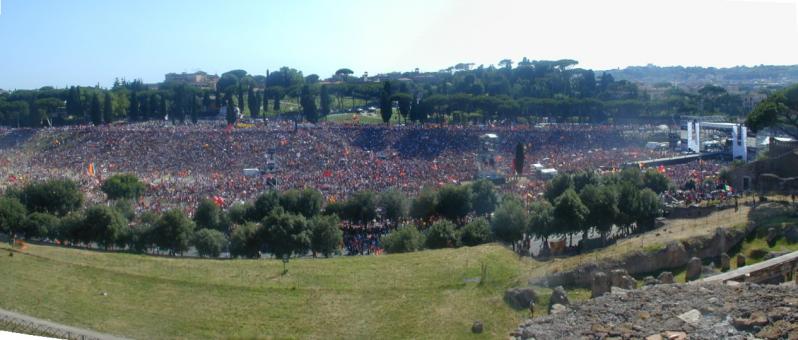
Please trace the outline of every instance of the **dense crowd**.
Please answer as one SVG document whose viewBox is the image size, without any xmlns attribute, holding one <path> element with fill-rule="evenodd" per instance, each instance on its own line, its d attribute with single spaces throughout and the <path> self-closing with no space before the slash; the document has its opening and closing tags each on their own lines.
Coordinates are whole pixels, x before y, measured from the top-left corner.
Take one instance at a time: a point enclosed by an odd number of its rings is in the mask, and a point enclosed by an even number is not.
<svg viewBox="0 0 798 340">
<path fill-rule="evenodd" d="M 533 199 L 544 191 L 545 180 L 536 174 L 532 164 L 536 163 L 565 172 L 587 169 L 611 170 L 619 168 L 624 162 L 671 156 L 671 152 L 645 149 L 646 128 L 608 125 L 486 126 L 407 126 L 347 125 L 326 123 L 296 127 L 293 122 L 277 122 L 246 128 L 232 129 L 208 122 L 195 125 L 177 126 L 154 123 L 145 123 L 94 127 L 80 126 L 39 130 L 30 142 L 21 146 L 0 148 L 0 178 L 8 179 L 8 184 L 57 177 L 69 177 L 79 182 L 91 203 L 105 200 L 98 186 L 112 173 L 129 172 L 136 174 L 149 188 L 136 205 L 137 209 L 161 211 L 176 207 L 191 213 L 200 199 L 219 196 L 226 206 L 251 199 L 266 189 L 316 188 L 331 202 L 344 199 L 356 192 L 365 190 L 382 191 L 392 187 L 412 196 L 425 187 L 472 180 L 477 172 L 476 160 L 482 134 L 494 133 L 499 136 L 494 166 L 499 173 L 512 176 L 514 148 L 518 143 L 525 145 L 524 179 L 499 187 L 503 193 Z M 344 226 L 347 253 L 374 253 L 379 247 L 379 237 L 389 231 L 383 225 Z M 678 183 L 697 172 L 715 172 L 719 169 L 703 164 L 697 170 L 694 163 L 668 167 L 668 174 Z M 273 159 L 274 169 L 254 174 L 243 173 L 248 168 L 268 169 Z"/>
<path fill-rule="evenodd" d="M 563 171 L 591 168 L 619 167 L 622 162 L 664 155 L 641 147 L 639 138 L 626 134 L 624 127 L 578 125 L 534 127 L 449 126 L 445 127 L 361 126 L 323 124 L 295 129 L 291 123 L 273 123 L 265 127 L 230 130 L 209 124 L 194 126 L 161 126 L 146 124 L 96 127 L 76 127 L 42 130 L 37 141 L 42 144 L 35 148 L 5 150 L 0 159 L 12 165 L 3 171 L 17 178 L 40 179 L 58 175 L 77 178 L 91 192 L 102 178 L 116 172 L 133 172 L 151 186 L 141 204 L 157 210 L 159 205 L 190 207 L 200 198 L 218 195 L 230 203 L 249 199 L 268 188 L 267 179 L 276 178 L 277 189 L 312 187 L 319 189 L 328 199 L 340 199 L 362 190 L 380 191 L 392 187 L 412 195 L 425 186 L 472 180 L 476 172 L 475 160 L 481 134 L 492 132 L 500 135 L 496 167 L 502 173 L 511 174 L 514 147 L 518 143 L 525 144 L 527 165 L 523 175 L 533 175 L 532 162 Z M 276 159 L 276 170 L 256 176 L 244 176 L 244 168 L 266 168 L 267 156 Z M 92 162 L 97 170 L 96 177 L 86 176 L 87 168 Z M 534 180 L 526 191 L 541 191 L 540 182 Z"/>
</svg>

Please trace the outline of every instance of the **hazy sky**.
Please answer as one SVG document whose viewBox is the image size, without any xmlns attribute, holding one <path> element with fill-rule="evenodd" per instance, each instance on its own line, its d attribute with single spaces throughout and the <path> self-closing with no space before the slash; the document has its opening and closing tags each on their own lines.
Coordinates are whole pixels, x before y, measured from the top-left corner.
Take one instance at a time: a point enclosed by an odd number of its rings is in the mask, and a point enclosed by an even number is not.
<svg viewBox="0 0 798 340">
<path fill-rule="evenodd" d="M 213 74 L 239 68 L 258 75 L 285 65 L 326 77 L 342 66 L 353 69 L 356 74 L 411 70 L 418 66 L 422 71 L 437 70 L 461 62 L 491 65 L 502 59 L 576 59 L 586 68 L 602 69 L 649 64 L 729 67 L 737 65 L 798 64 L 798 0 L 584 0 L 403 0 L 399 1 L 379 0 L 282 0 L 0 0 L 0 89 L 74 85 L 110 85 L 115 77 L 160 82 L 165 73 L 202 70 Z"/>
</svg>

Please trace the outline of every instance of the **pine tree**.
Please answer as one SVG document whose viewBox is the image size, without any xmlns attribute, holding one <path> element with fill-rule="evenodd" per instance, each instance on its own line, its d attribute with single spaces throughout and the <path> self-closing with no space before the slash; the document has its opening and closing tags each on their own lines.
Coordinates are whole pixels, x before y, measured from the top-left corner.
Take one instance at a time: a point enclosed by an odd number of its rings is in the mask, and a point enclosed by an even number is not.
<svg viewBox="0 0 798 340">
<path fill-rule="evenodd" d="M 210 99 L 210 95 L 209 91 L 205 91 L 203 95 L 202 104 L 202 108 L 200 109 L 204 112 L 206 112 L 210 110 L 211 101 Z"/>
<path fill-rule="evenodd" d="M 110 91 L 108 91 L 105 93 L 103 114 L 105 123 L 110 123 L 113 119 L 113 101 Z"/>
<path fill-rule="evenodd" d="M 242 86 L 240 82 L 239 83 L 237 93 L 238 101 L 238 105 L 243 115 L 245 105 L 244 98 L 244 91 Z"/>
</svg>

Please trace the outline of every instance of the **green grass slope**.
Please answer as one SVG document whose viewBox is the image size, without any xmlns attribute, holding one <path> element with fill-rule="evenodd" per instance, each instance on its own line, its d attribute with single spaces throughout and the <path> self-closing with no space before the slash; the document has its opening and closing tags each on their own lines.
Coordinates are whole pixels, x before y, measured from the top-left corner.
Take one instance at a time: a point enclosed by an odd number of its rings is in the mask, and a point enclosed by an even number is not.
<svg viewBox="0 0 798 340">
<path fill-rule="evenodd" d="M 7 245 L 2 245 L 0 253 L 0 307 L 66 324 L 134 338 L 475 338 L 503 338 L 526 316 L 525 312 L 512 310 L 501 300 L 504 289 L 524 282 L 526 268 L 535 267 L 533 260 L 520 259 L 503 246 L 491 245 L 393 255 L 291 260 L 287 275 L 282 275 L 282 262 L 275 260 L 213 260 L 179 259 L 99 252 L 31 245 L 28 249 L 11 257 Z M 477 319 L 484 320 L 486 332 L 479 336 L 470 334 L 470 324 Z M 480 264 L 487 264 L 487 278 L 482 285 L 464 279 L 480 277 Z"/>
</svg>

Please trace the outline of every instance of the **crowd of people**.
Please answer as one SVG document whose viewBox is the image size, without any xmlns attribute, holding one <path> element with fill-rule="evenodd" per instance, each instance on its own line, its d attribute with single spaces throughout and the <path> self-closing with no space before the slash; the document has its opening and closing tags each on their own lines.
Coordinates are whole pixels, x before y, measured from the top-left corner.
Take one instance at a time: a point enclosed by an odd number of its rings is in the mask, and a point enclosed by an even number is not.
<svg viewBox="0 0 798 340">
<path fill-rule="evenodd" d="M 132 172 L 148 184 L 149 189 L 139 204 L 144 208 L 160 210 L 177 206 L 189 209 L 201 198 L 219 195 L 229 204 L 250 199 L 270 187 L 268 180 L 276 180 L 276 190 L 311 187 L 318 189 L 330 200 L 344 199 L 356 191 L 395 188 L 412 195 L 424 187 L 472 180 L 476 172 L 476 158 L 480 135 L 489 132 L 500 134 L 496 166 L 499 172 L 511 175 L 514 148 L 517 143 L 525 144 L 527 164 L 538 163 L 563 171 L 604 167 L 617 167 L 624 161 L 663 156 L 661 152 L 656 152 L 640 147 L 639 138 L 625 135 L 624 127 L 576 125 L 538 127 L 520 126 L 511 127 L 465 126 L 425 127 L 322 124 L 295 129 L 291 122 L 278 122 L 263 126 L 231 130 L 217 125 L 161 126 L 151 123 L 95 127 L 70 127 L 41 130 L 34 140 L 37 144 L 3 151 L 0 160 L 11 165 L 4 168 L 4 176 L 31 180 L 60 176 L 71 177 L 79 181 L 89 194 L 99 195 L 97 188 L 102 179 L 114 173 Z M 267 159 L 274 159 L 274 170 L 253 176 L 244 175 L 243 168 L 267 169 Z M 506 188 L 511 191 L 540 192 L 542 181 L 530 181 L 525 188 Z M 95 176 L 87 176 L 87 168 L 91 163 L 97 171 Z M 528 164 L 522 175 L 532 177 L 534 169 Z"/>
<path fill-rule="evenodd" d="M 587 169 L 612 170 L 627 162 L 675 155 L 670 151 L 656 151 L 645 148 L 645 127 L 563 124 L 540 126 L 473 126 L 451 125 L 446 126 L 356 125 L 325 123 L 297 126 L 292 122 L 278 121 L 246 128 L 232 128 L 211 122 L 176 126 L 153 122 L 92 127 L 76 126 L 38 130 L 25 144 L 0 148 L 0 176 L 10 185 L 55 177 L 67 177 L 78 181 L 90 202 L 101 202 L 105 197 L 99 189 L 103 179 L 115 173 L 134 173 L 149 187 L 136 205 L 136 209 L 160 211 L 177 207 L 191 214 L 200 199 L 219 196 L 226 206 L 251 199 L 267 189 L 316 188 L 330 202 L 342 200 L 361 190 L 381 191 L 394 187 L 411 197 L 426 187 L 473 180 L 477 172 L 477 158 L 481 135 L 492 133 L 499 135 L 495 156 L 495 171 L 513 177 L 513 161 L 516 144 L 525 145 L 525 167 L 520 176 L 525 179 L 498 187 L 504 193 L 533 200 L 545 190 L 545 180 L 536 174 L 532 164 L 536 163 L 565 172 Z M 379 237 L 389 229 L 382 225 L 344 226 L 348 253 L 372 253 L 379 248 Z M 700 167 L 690 163 L 667 168 L 668 174 L 677 184 L 696 171 L 715 172 L 719 169 L 702 162 Z M 253 174 L 243 171 L 254 168 L 263 170 Z M 4 130 L 0 134 L 9 135 L 13 130 Z"/>
</svg>

